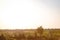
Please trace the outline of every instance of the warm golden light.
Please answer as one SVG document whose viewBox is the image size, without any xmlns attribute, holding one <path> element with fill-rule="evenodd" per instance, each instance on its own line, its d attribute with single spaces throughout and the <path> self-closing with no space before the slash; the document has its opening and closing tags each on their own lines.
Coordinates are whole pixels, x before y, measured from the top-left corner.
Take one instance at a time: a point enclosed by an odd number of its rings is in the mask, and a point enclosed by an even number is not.
<svg viewBox="0 0 60 40">
<path fill-rule="evenodd" d="M 41 24 L 43 27 L 44 28 L 56 28 L 58 25 L 58 29 L 60 25 L 59 26 L 60 20 L 59 22 L 58 14 L 56 14 L 57 12 L 58 11 L 53 8 L 49 8 L 48 6 L 41 2 L 39 2 L 35 0 L 36 1 L 28 0 L 5 0 L 5 2 L 2 1 L 4 3 L 0 3 L 1 7 L 0 8 L 1 9 L 0 12 L 1 10 L 0 15 L 0 28 L 3 29 L 32 29 L 30 28 L 34 29 L 40 26 Z M 1 1 L 1 0 L 0 0 L 0 1 Z"/>
</svg>

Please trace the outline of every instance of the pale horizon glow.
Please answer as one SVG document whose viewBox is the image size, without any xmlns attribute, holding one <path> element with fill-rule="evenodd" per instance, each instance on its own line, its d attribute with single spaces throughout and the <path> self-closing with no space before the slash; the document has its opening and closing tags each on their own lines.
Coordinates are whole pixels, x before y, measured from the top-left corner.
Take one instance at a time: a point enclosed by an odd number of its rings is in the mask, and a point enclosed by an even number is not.
<svg viewBox="0 0 60 40">
<path fill-rule="evenodd" d="M 48 5 L 46 4 L 45 6 L 45 3 L 40 0 L 40 2 L 36 0 L 0 0 L 1 3 L 0 4 L 1 5 L 0 8 L 0 29 L 34 29 L 42 25 L 44 29 L 45 28 L 60 28 L 60 15 L 58 11 L 58 8 L 53 6 L 51 7 Z"/>
</svg>

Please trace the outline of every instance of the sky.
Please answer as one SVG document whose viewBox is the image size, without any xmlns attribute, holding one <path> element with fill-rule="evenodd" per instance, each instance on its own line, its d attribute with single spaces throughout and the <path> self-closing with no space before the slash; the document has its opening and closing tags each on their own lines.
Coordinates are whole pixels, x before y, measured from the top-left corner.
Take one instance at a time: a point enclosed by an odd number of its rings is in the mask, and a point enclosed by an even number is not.
<svg viewBox="0 0 60 40">
<path fill-rule="evenodd" d="M 43 26 L 43 28 L 60 28 L 60 0 L 0 0 L 0 29 L 34 29 L 38 27 Z"/>
</svg>

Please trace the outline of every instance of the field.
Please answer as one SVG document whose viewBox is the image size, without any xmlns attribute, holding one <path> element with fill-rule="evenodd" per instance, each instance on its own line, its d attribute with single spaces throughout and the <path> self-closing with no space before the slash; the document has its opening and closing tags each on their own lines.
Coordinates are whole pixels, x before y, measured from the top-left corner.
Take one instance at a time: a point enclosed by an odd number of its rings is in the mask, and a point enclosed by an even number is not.
<svg viewBox="0 0 60 40">
<path fill-rule="evenodd" d="M 4 30 L 0 30 L 0 40 L 60 40 L 60 29 L 45 29 L 39 28 L 37 29 L 27 29 L 21 30 L 23 29 L 11 30 L 6 30 L 8 29 Z"/>
</svg>

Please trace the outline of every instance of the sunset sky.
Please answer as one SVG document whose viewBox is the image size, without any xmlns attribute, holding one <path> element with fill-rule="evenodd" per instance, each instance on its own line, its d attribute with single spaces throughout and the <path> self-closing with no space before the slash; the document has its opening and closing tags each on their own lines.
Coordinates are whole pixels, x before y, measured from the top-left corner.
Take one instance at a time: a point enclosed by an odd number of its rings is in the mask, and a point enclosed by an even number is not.
<svg viewBox="0 0 60 40">
<path fill-rule="evenodd" d="M 0 29 L 34 29 L 42 25 L 44 29 L 45 28 L 60 28 L 60 0 L 0 0 Z"/>
</svg>

